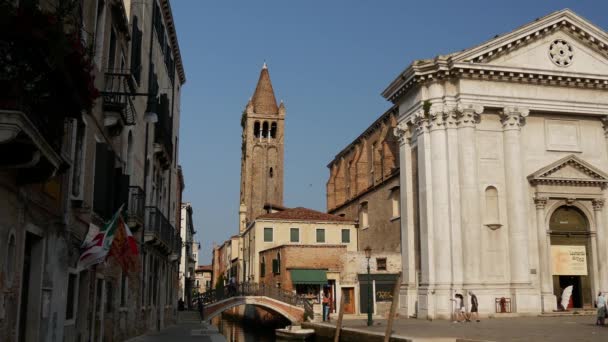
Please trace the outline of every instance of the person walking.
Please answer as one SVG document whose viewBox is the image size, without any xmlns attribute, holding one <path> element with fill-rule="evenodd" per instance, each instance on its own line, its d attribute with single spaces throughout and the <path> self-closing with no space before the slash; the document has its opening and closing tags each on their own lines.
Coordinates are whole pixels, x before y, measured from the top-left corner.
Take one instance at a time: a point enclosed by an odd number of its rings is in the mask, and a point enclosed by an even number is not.
<svg viewBox="0 0 608 342">
<path fill-rule="evenodd" d="M 323 321 L 325 321 L 329 319 L 329 298 L 327 295 L 327 294 L 326 290 L 323 290 L 322 306 L 323 314 Z"/>
<path fill-rule="evenodd" d="M 597 310 L 597 314 L 596 325 L 604 325 L 606 316 L 607 316 L 608 305 L 606 301 L 606 299 L 603 295 L 602 292 L 599 292 L 598 295 L 596 302 Z"/>
<path fill-rule="evenodd" d="M 473 292 L 474 291 L 469 291 L 470 296 L 471 300 L 471 306 L 470 313 L 468 321 L 471 321 L 469 320 L 473 319 L 473 315 L 475 315 L 476 322 L 480 322 L 478 311 L 478 300 L 476 296 Z"/>
<path fill-rule="evenodd" d="M 455 298 L 450 300 L 455 301 L 454 310 L 454 315 L 455 315 L 453 323 L 460 323 L 465 318 L 464 315 L 465 310 L 464 305 L 463 297 L 461 294 L 457 293 L 456 292 L 455 297 Z"/>
</svg>

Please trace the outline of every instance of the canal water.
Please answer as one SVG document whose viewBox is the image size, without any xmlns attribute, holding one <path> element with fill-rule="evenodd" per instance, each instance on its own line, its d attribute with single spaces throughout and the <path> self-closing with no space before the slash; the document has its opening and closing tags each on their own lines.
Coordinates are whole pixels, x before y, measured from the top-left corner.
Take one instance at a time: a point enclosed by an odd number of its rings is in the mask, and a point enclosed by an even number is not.
<svg viewBox="0 0 608 342">
<path fill-rule="evenodd" d="M 274 327 L 257 324 L 248 324 L 242 320 L 229 315 L 221 315 L 212 319 L 212 324 L 218 327 L 221 334 L 226 338 L 227 342 L 281 342 L 286 340 L 278 339 L 275 336 L 274 329 L 285 327 L 283 326 Z M 312 342 L 325 342 L 329 340 L 312 337 L 306 340 Z"/>
</svg>

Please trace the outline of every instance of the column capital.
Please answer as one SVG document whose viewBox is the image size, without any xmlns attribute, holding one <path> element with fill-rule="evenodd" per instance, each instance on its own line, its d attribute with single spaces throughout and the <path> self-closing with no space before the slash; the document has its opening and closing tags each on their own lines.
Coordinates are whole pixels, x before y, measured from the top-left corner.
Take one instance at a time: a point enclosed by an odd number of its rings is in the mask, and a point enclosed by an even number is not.
<svg viewBox="0 0 608 342">
<path fill-rule="evenodd" d="M 429 127 L 428 126 L 428 116 L 424 113 L 425 112 L 421 110 L 415 113 L 414 113 L 410 121 L 410 122 L 416 133 L 416 135 L 420 135 L 428 132 Z"/>
<path fill-rule="evenodd" d="M 412 136 L 412 123 L 410 122 L 403 121 L 398 123 L 396 127 L 393 128 L 393 134 L 397 137 L 400 144 L 401 145 L 405 144 L 409 144 Z"/>
<path fill-rule="evenodd" d="M 597 211 L 601 211 L 603 208 L 605 201 L 603 198 L 598 198 L 600 199 L 596 199 L 592 200 L 592 205 L 594 210 Z"/>
<path fill-rule="evenodd" d="M 436 103 L 431 106 L 430 111 L 428 125 L 430 130 L 443 129 L 446 125 L 446 121 L 445 108 L 444 104 Z"/>
<path fill-rule="evenodd" d="M 477 104 L 459 102 L 456 109 L 458 113 L 458 120 L 459 120 L 458 124 L 462 127 L 473 127 L 480 122 L 481 116 L 484 110 L 484 106 Z"/>
<path fill-rule="evenodd" d="M 529 114 L 529 109 L 524 107 L 515 107 L 509 106 L 504 108 L 500 115 L 501 121 L 503 125 L 503 130 L 519 130 L 521 126 L 525 123 L 525 119 Z"/>
<path fill-rule="evenodd" d="M 544 209 L 548 200 L 548 198 L 546 197 L 538 196 L 534 198 L 534 201 L 537 209 Z"/>
<path fill-rule="evenodd" d="M 601 119 L 604 131 L 605 137 L 608 138 L 608 115 L 606 115 L 601 118 Z"/>
</svg>

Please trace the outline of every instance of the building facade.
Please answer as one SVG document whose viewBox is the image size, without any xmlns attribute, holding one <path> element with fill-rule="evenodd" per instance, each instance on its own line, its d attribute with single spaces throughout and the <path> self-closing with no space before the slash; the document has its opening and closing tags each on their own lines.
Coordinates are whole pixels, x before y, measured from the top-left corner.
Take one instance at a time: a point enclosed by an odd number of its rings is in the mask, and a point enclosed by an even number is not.
<svg viewBox="0 0 608 342">
<path fill-rule="evenodd" d="M 11 149 L 13 158 L 4 158 L 1 173 L 0 239 L 2 268 L 0 272 L 0 339 L 4 341 L 82 341 L 123 340 L 172 323 L 175 319 L 179 254 L 179 236 L 174 227 L 178 221 L 177 151 L 180 89 L 185 81 L 170 5 L 167 0 L 135 1 L 83 1 L 81 7 L 70 8 L 70 20 L 58 17 L 60 28 L 44 27 L 48 40 L 35 45 L 41 49 L 51 46 L 57 51 L 69 52 L 53 34 L 78 37 L 71 46 L 77 46 L 72 53 L 66 53 L 67 68 L 49 87 L 57 103 L 35 94 L 4 93 L 0 102 L 0 129 L 4 140 L 2 147 Z M 113 259 L 84 270 L 77 269 L 81 246 L 90 226 L 102 227 L 120 208 L 139 245 L 140 259 L 135 271 L 124 272 Z M 19 18 L 20 13 L 30 13 L 34 17 L 52 12 L 52 6 L 28 7 L 30 2 L 19 2 L 20 12 L 3 4 L 2 13 L 12 19 Z M 29 58 L 41 58 L 45 53 L 41 50 Z M 54 25 L 40 22 L 35 25 Z"/>
<path fill-rule="evenodd" d="M 399 108 L 399 123 L 394 133 L 399 136 L 403 283 L 400 297 L 402 310 L 419 317 L 450 318 L 452 295 L 474 291 L 479 299 L 481 315 L 509 311 L 521 314 L 533 314 L 555 310 L 560 289 L 572 285 L 574 307 L 592 307 L 595 294 L 608 288 L 606 211 L 604 206 L 608 164 L 606 80 L 608 76 L 607 33 L 569 10 L 561 10 L 470 49 L 429 60 L 415 61 L 388 86 L 383 95 Z"/>
<path fill-rule="evenodd" d="M 196 267 L 195 274 L 196 284 L 196 288 L 199 293 L 204 293 L 212 289 L 212 282 L 213 276 L 212 265 L 202 265 Z"/>
<path fill-rule="evenodd" d="M 196 284 L 196 277 L 195 270 L 198 264 L 198 244 L 195 242 L 194 237 L 195 232 L 192 216 L 193 210 L 191 204 L 186 202 L 181 204 L 181 225 L 180 234 L 183 243 L 180 267 L 178 297 L 183 300 L 184 300 L 187 306 L 191 305 L 193 299 L 192 294 L 197 289 Z"/>
<path fill-rule="evenodd" d="M 249 101 L 242 115 L 241 121 L 242 131 L 241 181 L 240 194 L 240 233 L 244 230 L 248 223 L 264 212 L 264 206 L 268 203 L 279 206 L 283 206 L 284 144 L 284 122 L 286 113 L 284 104 L 277 105 L 267 66 L 264 64 L 253 96 Z"/>
</svg>

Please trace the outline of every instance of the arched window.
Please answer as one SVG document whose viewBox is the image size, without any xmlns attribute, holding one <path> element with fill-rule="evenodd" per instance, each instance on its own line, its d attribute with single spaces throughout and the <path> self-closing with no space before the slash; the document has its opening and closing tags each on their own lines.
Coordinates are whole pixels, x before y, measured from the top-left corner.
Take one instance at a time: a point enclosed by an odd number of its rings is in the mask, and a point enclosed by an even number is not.
<svg viewBox="0 0 608 342">
<path fill-rule="evenodd" d="M 274 168 L 270 167 L 269 172 L 269 177 L 272 178 L 273 178 L 273 169 Z"/>
<path fill-rule="evenodd" d="M 272 122 L 270 130 L 270 135 L 272 139 L 276 138 L 277 128 L 277 124 L 276 122 Z"/>
<path fill-rule="evenodd" d="M 265 275 L 265 257 L 263 256 L 261 260 L 260 267 L 260 277 L 264 277 Z"/>
<path fill-rule="evenodd" d="M 254 137 L 259 138 L 260 136 L 260 123 L 259 121 L 255 121 L 254 126 Z"/>
<path fill-rule="evenodd" d="M 497 189 L 493 186 L 488 186 L 485 191 L 486 210 L 485 225 L 493 229 L 499 228 L 501 226 L 500 222 L 499 213 L 499 201 Z"/>
<path fill-rule="evenodd" d="M 127 142 L 127 159 L 126 164 L 127 170 L 126 170 L 128 175 L 132 175 L 133 169 L 133 149 L 134 151 L 133 144 L 133 138 L 132 133 L 130 130 L 128 135 Z"/>
<path fill-rule="evenodd" d="M 262 136 L 263 138 L 267 138 L 268 137 L 269 127 L 268 122 L 266 121 L 264 121 L 262 127 Z"/>
<path fill-rule="evenodd" d="M 587 220 L 584 214 L 577 208 L 573 206 L 563 206 L 554 211 L 550 219 L 549 225 L 549 229 L 553 232 L 583 232 L 588 230 L 588 225 Z"/>
</svg>

